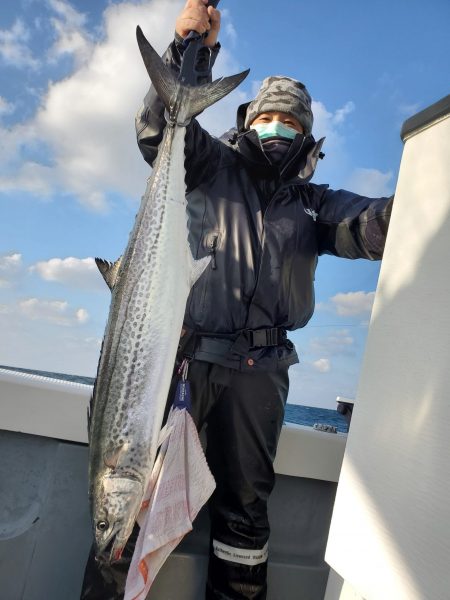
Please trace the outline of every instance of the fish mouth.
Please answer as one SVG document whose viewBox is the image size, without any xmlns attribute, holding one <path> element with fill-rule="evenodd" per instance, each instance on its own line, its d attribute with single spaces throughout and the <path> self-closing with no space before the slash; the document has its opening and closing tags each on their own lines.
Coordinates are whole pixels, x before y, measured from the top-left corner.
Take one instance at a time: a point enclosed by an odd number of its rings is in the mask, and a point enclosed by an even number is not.
<svg viewBox="0 0 450 600">
<path fill-rule="evenodd" d="M 97 556 L 97 559 L 100 563 L 109 565 L 117 562 L 121 559 L 123 551 L 125 547 L 125 542 L 119 541 L 117 537 L 115 540 L 110 542 Z"/>
<path fill-rule="evenodd" d="M 103 564 L 110 564 L 119 561 L 121 557 L 126 544 L 126 540 L 121 539 L 117 534 L 120 529 L 120 525 L 116 525 L 107 537 L 100 543 L 97 539 L 95 545 L 95 553 L 97 561 Z"/>
<path fill-rule="evenodd" d="M 96 550 L 96 559 L 99 563 L 107 565 L 117 562 L 121 559 L 125 546 L 125 541 L 117 539 L 112 540 L 101 550 Z"/>
<path fill-rule="evenodd" d="M 113 563 L 118 561 L 121 559 L 123 551 L 125 547 L 126 541 L 120 539 L 120 538 L 116 537 L 111 547 L 109 558 L 110 563 Z"/>
</svg>

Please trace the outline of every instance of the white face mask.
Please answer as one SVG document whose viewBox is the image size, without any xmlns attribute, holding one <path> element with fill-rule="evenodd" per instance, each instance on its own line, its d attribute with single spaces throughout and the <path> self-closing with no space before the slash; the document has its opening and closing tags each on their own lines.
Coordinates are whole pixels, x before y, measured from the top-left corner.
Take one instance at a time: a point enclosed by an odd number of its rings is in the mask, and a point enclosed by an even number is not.
<svg viewBox="0 0 450 600">
<path fill-rule="evenodd" d="M 251 124 L 250 128 L 256 131 L 258 135 L 261 140 L 265 140 L 271 138 L 283 138 L 293 140 L 298 133 L 298 131 L 286 125 L 279 121 L 274 120 L 269 123 L 263 123 L 252 125 Z"/>
</svg>

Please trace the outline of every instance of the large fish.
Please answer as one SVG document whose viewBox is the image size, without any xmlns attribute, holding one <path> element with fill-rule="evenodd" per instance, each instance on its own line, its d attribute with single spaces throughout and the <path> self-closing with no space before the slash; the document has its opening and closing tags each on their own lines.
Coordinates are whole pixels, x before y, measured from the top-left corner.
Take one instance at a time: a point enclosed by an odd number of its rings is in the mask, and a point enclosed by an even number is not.
<svg viewBox="0 0 450 600">
<path fill-rule="evenodd" d="M 194 261 L 188 243 L 185 191 L 184 144 L 186 126 L 191 118 L 229 93 L 244 79 L 248 71 L 195 88 L 183 85 L 159 57 L 138 27 L 137 39 L 144 62 L 153 84 L 166 107 L 167 123 L 152 174 L 150 178 L 126 249 L 121 260 L 113 264 L 98 260 L 98 265 L 112 291 L 112 298 L 89 416 L 90 461 L 89 468 L 89 492 L 97 556 L 107 561 L 118 560 L 135 523 L 156 457 L 165 409 L 187 298 L 191 287 L 207 266 L 209 258 Z"/>
</svg>

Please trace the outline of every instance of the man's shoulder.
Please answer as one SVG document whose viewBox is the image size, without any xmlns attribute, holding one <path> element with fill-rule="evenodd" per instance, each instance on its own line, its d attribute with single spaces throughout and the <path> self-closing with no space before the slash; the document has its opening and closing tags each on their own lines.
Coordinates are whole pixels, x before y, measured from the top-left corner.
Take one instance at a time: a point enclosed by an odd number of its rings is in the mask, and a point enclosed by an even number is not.
<svg viewBox="0 0 450 600">
<path fill-rule="evenodd" d="M 237 135 L 237 131 L 235 128 L 231 128 L 224 133 L 219 137 L 215 138 L 220 147 L 221 157 L 220 164 L 220 168 L 225 168 L 235 166 L 238 160 L 238 154 L 239 156 L 238 148 L 236 143 Z"/>
<path fill-rule="evenodd" d="M 217 138 L 220 143 L 226 148 L 226 152 L 233 153 L 235 155 L 238 150 L 237 140 L 238 136 L 238 130 L 234 127 L 229 129 Z"/>
<path fill-rule="evenodd" d="M 318 184 L 309 182 L 304 184 L 299 176 L 299 188 L 301 191 L 303 197 L 307 197 L 311 201 L 315 201 L 320 202 L 320 201 L 326 193 L 329 188 L 329 184 Z"/>
<path fill-rule="evenodd" d="M 315 194 L 322 195 L 329 189 L 329 185 L 327 184 L 320 184 L 309 182 L 309 183 L 305 185 L 305 190 L 306 188 L 309 193 Z"/>
</svg>

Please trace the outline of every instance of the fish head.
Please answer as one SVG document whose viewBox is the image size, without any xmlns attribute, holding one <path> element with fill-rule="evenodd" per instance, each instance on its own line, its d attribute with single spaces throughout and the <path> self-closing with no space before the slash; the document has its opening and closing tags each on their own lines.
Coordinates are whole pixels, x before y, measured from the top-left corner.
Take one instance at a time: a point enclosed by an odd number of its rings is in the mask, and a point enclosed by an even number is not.
<svg viewBox="0 0 450 600">
<path fill-rule="evenodd" d="M 140 511 L 144 489 L 140 481 L 134 478 L 123 476 L 106 475 L 102 480 L 98 490 L 93 499 L 93 518 L 94 536 L 97 559 L 101 562 L 111 563 L 119 560 L 128 539 L 132 532 L 137 516 Z"/>
</svg>

